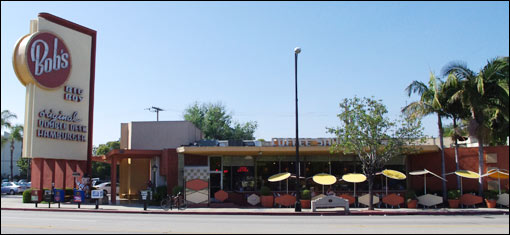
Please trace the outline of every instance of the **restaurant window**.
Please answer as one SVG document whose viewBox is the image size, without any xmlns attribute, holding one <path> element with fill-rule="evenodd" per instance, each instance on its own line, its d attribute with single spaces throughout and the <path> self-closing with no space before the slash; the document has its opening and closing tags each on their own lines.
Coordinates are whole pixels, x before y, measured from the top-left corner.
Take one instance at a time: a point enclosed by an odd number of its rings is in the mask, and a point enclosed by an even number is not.
<svg viewBox="0 0 510 235">
<path fill-rule="evenodd" d="M 252 157 L 246 156 L 234 156 L 230 157 L 223 157 L 223 189 L 226 191 L 234 191 L 238 192 L 253 191 L 255 190 L 255 172 L 254 161 Z"/>
</svg>

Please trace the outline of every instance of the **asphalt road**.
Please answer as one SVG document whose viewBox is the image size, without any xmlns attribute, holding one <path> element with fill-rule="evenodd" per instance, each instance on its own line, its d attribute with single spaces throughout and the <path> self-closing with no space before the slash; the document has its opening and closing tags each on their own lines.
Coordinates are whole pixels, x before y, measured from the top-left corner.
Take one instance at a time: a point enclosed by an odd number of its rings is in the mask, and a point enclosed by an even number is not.
<svg viewBox="0 0 510 235">
<path fill-rule="evenodd" d="M 509 228 L 509 215 L 471 216 L 270 216 L 222 215 L 176 215 L 104 213 L 21 211 L 15 211 L 1 210 L 1 234 L 16 233 L 67 233 L 71 234 L 82 233 L 217 233 L 284 233 L 288 234 L 305 233 L 313 234 L 324 233 L 380 233 L 391 234 L 404 233 L 408 234 L 425 233 L 491 234 L 498 233 L 508 234 Z"/>
</svg>

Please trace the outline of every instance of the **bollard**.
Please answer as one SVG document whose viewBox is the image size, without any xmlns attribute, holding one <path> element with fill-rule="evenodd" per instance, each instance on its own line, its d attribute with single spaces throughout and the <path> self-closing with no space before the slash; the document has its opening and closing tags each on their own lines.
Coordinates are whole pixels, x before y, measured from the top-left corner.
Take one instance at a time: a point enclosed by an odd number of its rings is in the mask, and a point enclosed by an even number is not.
<svg viewBox="0 0 510 235">
<path fill-rule="evenodd" d="M 80 208 L 80 206 L 81 202 L 78 203 L 78 208 Z"/>
<path fill-rule="evenodd" d="M 58 208 L 60 208 L 60 200 L 58 203 Z"/>
<path fill-rule="evenodd" d="M 147 200 L 144 200 L 144 211 L 148 210 L 147 209 Z"/>
<path fill-rule="evenodd" d="M 99 199 L 96 199 L 96 205 L 95 209 L 98 209 L 99 207 Z"/>
</svg>

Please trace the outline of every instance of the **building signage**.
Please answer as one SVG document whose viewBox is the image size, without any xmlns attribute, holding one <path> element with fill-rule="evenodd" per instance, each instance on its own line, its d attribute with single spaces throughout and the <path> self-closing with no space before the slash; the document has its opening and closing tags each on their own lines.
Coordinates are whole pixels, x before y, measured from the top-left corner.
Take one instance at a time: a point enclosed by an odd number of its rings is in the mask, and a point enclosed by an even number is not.
<svg viewBox="0 0 510 235">
<path fill-rule="evenodd" d="M 23 157 L 32 158 L 43 158 L 77 160 L 87 160 L 91 152 L 91 124 L 93 79 L 93 53 L 95 53 L 95 42 L 90 35 L 82 31 L 83 27 L 70 23 L 58 24 L 63 20 L 45 13 L 40 13 L 38 19 L 30 21 L 30 33 L 20 38 L 14 47 L 13 62 L 14 70 L 19 80 L 26 88 L 26 101 L 23 148 Z"/>
</svg>

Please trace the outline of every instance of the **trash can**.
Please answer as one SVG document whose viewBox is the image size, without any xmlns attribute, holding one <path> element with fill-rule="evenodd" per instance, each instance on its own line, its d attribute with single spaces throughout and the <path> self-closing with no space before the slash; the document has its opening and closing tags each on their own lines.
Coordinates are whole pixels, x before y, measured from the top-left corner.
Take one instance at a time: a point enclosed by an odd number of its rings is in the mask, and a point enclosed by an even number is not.
<svg viewBox="0 0 510 235">
<path fill-rule="evenodd" d="M 55 189 L 54 192 L 54 201 L 57 202 L 64 202 L 65 200 L 65 190 L 63 189 Z"/>
<path fill-rule="evenodd" d="M 74 190 L 73 197 L 73 201 L 79 203 L 84 203 L 85 201 L 85 191 L 81 190 Z"/>
<path fill-rule="evenodd" d="M 42 201 L 42 191 L 39 189 L 33 189 L 31 193 L 31 201 L 33 202 L 37 202 L 37 203 Z"/>
</svg>

